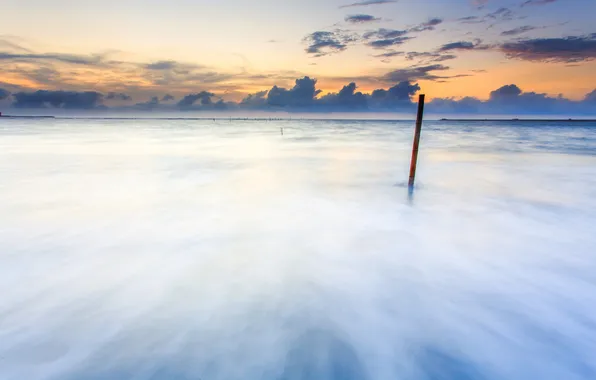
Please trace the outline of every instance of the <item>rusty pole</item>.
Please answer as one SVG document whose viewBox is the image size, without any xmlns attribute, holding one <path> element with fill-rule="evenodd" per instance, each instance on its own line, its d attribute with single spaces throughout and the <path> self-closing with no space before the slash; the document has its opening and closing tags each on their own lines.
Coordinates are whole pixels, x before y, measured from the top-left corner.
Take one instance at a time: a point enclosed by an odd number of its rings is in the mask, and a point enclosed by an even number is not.
<svg viewBox="0 0 596 380">
<path fill-rule="evenodd" d="M 409 191 L 412 192 L 414 186 L 418 154 L 420 137 L 424 110 L 425 94 L 419 95 L 419 99 L 417 117 L 415 131 L 413 146 L 409 178 L 408 187 Z"/>
</svg>

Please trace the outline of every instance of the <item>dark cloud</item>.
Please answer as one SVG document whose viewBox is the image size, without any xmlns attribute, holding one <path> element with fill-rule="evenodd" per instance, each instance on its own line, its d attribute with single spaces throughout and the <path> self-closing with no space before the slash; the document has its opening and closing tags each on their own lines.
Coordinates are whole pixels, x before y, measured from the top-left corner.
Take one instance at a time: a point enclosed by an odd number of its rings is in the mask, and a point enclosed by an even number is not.
<svg viewBox="0 0 596 380">
<path fill-rule="evenodd" d="M 501 36 L 514 36 L 518 35 L 537 29 L 537 27 L 526 25 L 527 26 L 522 26 L 512 29 L 501 32 Z"/>
<path fill-rule="evenodd" d="M 381 28 L 376 30 L 367 32 L 363 34 L 363 39 L 367 40 L 372 38 L 377 39 L 392 39 L 401 37 L 406 35 L 409 32 L 406 30 L 399 30 L 391 29 Z"/>
<path fill-rule="evenodd" d="M 212 99 L 210 99 L 216 95 L 207 91 L 201 91 L 203 92 L 193 94 L 189 94 L 184 97 L 177 103 L 178 107 L 182 109 L 192 107 L 198 100 L 202 106 L 208 106 L 213 104 Z"/>
<path fill-rule="evenodd" d="M 4 89 L 0 88 L 0 101 L 8 98 L 11 94 L 9 91 Z"/>
<path fill-rule="evenodd" d="M 523 91 L 516 85 L 512 84 L 510 85 L 506 85 L 490 93 L 490 99 L 494 101 L 495 100 L 497 101 L 501 99 L 506 99 L 519 96 Z"/>
<path fill-rule="evenodd" d="M 427 110 L 430 112 L 444 113 L 448 113 L 471 114 L 480 112 L 483 106 L 483 102 L 477 98 L 471 97 L 465 97 L 458 100 L 450 98 L 436 98 L 431 101 L 427 106 Z"/>
<path fill-rule="evenodd" d="M 132 100 L 132 97 L 127 94 L 123 93 L 121 93 L 109 92 L 105 98 L 105 99 L 110 100 L 115 100 L 128 101 Z"/>
<path fill-rule="evenodd" d="M 275 86 L 269 91 L 263 91 L 248 95 L 239 103 L 214 100 L 214 93 L 207 91 L 187 95 L 176 104 L 162 104 L 159 96 L 155 96 L 146 102 L 116 109 L 133 109 L 147 111 L 155 110 L 210 111 L 243 109 L 254 110 L 275 110 L 280 108 L 289 111 L 326 112 L 374 111 L 385 112 L 400 111 L 415 112 L 413 98 L 420 89 L 417 79 L 438 81 L 456 77 L 441 76 L 434 73 L 450 69 L 441 65 L 428 65 L 416 66 L 390 72 L 379 80 L 391 83 L 390 88 L 378 88 L 370 93 L 359 92 L 355 81 L 345 85 L 341 90 L 318 97 L 321 91 L 316 88 L 317 80 L 307 77 L 296 80 L 294 86 L 290 89 Z M 560 96 L 552 96 L 542 93 L 526 92 L 514 84 L 509 84 L 496 89 L 490 93 L 488 100 L 481 100 L 471 97 L 461 99 L 447 98 L 434 98 L 428 105 L 428 112 L 436 113 L 497 114 L 509 115 L 528 114 L 577 115 L 581 114 L 592 115 L 596 114 L 596 89 L 588 94 L 580 101 L 573 101 Z M 32 92 L 15 92 L 13 107 L 22 108 L 103 109 L 101 92 L 51 91 L 41 90 Z M 8 90 L 0 91 L 0 96 L 8 97 Z"/>
<path fill-rule="evenodd" d="M 273 109 L 283 107 L 288 110 L 301 111 L 322 112 L 335 111 L 340 112 L 378 110 L 390 110 L 403 109 L 413 106 L 411 99 L 420 88 L 418 84 L 405 81 L 387 89 L 376 89 L 370 94 L 359 92 L 355 81 L 345 85 L 340 91 L 326 94 L 318 99 L 317 95 L 322 91 L 316 89 L 316 80 L 308 77 L 296 80 L 296 85 L 289 90 L 274 86 L 271 90 L 249 95 L 238 105 L 242 108 Z"/>
<path fill-rule="evenodd" d="M 458 42 L 449 43 L 442 46 L 441 46 L 438 50 L 442 52 L 454 50 L 470 50 L 474 49 L 475 45 L 473 42 L 462 41 L 458 41 Z"/>
<path fill-rule="evenodd" d="M 304 77 L 304 78 L 296 80 L 293 88 L 289 90 L 275 86 L 268 92 L 267 103 L 269 106 L 280 107 L 307 107 L 313 105 L 315 97 L 322 91 L 316 89 L 316 79 L 312 79 L 308 77 Z"/>
<path fill-rule="evenodd" d="M 373 108 L 387 109 L 404 108 L 412 105 L 412 97 L 420 90 L 420 86 L 416 83 L 412 83 L 409 81 L 403 81 L 387 90 L 383 89 L 375 89 L 370 96 L 370 102 Z"/>
<path fill-rule="evenodd" d="M 163 102 L 167 102 L 176 100 L 175 99 L 175 97 L 169 94 L 167 94 L 163 96 L 161 100 Z"/>
<path fill-rule="evenodd" d="M 378 49 L 384 49 L 389 47 L 396 46 L 400 45 L 411 39 L 411 37 L 396 37 L 398 38 L 384 39 L 375 40 L 368 42 L 367 41 L 367 45 L 373 48 Z"/>
<path fill-rule="evenodd" d="M 366 96 L 361 92 L 356 92 L 357 87 L 355 82 L 353 82 L 343 87 L 338 93 L 331 93 L 324 96 L 318 102 L 323 106 L 331 108 L 357 110 L 367 109 L 368 104 Z"/>
<path fill-rule="evenodd" d="M 306 36 L 303 40 L 308 46 L 305 50 L 308 54 L 311 54 L 317 57 L 340 52 L 346 49 L 348 43 L 353 42 L 356 38 L 341 30 L 337 30 L 332 32 L 328 31 L 316 31 Z"/>
<path fill-rule="evenodd" d="M 437 18 L 433 18 L 429 20 L 409 29 L 410 32 L 421 32 L 426 31 L 435 30 L 435 27 L 443 22 L 443 19 Z"/>
<path fill-rule="evenodd" d="M 530 5 L 543 5 L 556 2 L 558 0 L 528 0 L 523 3 L 522 3 L 521 7 L 527 6 Z"/>
<path fill-rule="evenodd" d="M 562 38 L 545 38 L 529 39 L 504 43 L 498 48 L 510 58 L 514 58 L 531 61 L 554 62 L 566 62 L 568 63 L 592 60 L 596 58 L 596 34 L 578 37 L 573 36 Z"/>
<path fill-rule="evenodd" d="M 101 93 L 90 91 L 85 92 L 63 91 L 55 91 L 40 90 L 33 92 L 20 92 L 13 94 L 14 100 L 13 107 L 18 108 L 52 108 L 75 109 L 92 109 L 100 107 L 103 97 Z"/>
<path fill-rule="evenodd" d="M 380 5 L 384 4 L 395 3 L 398 1 L 396 0 L 365 0 L 353 3 L 352 3 L 338 7 L 341 8 L 356 7 L 361 6 Z"/>
<path fill-rule="evenodd" d="M 241 102 L 240 106 L 244 107 L 253 108 L 262 108 L 266 106 L 267 102 L 267 97 L 268 91 L 264 90 L 259 92 L 247 95 Z"/>
<path fill-rule="evenodd" d="M 403 69 L 398 69 L 385 74 L 382 79 L 386 82 L 393 82 L 393 83 L 414 81 L 421 80 L 428 80 L 432 81 L 442 79 L 446 79 L 450 77 L 433 74 L 436 71 L 445 71 L 449 69 L 449 67 L 439 64 L 432 64 L 434 65 L 420 66 L 415 66 Z"/>
<path fill-rule="evenodd" d="M 561 96 L 553 97 L 543 93 L 526 92 L 514 84 L 509 84 L 492 91 L 488 100 L 483 101 L 476 98 L 468 97 L 462 99 L 442 98 L 432 100 L 428 105 L 429 112 L 441 113 L 496 114 L 518 115 L 525 114 L 547 114 L 558 115 L 567 114 L 571 115 L 580 114 L 596 114 L 596 90 L 586 95 L 584 101 L 572 101 Z"/>
<path fill-rule="evenodd" d="M 138 108 L 145 110 L 152 110 L 159 107 L 160 103 L 159 97 L 155 96 L 148 100 L 150 101 L 135 104 L 135 107 Z"/>
<path fill-rule="evenodd" d="M 365 44 L 376 49 L 383 49 L 391 47 L 400 45 L 412 38 L 407 36 L 408 30 L 400 30 L 381 28 L 376 30 L 367 32 L 363 34 L 362 39 L 367 42 Z"/>
<path fill-rule="evenodd" d="M 552 109 L 556 103 L 562 101 L 562 99 L 552 98 L 545 94 L 541 94 L 533 92 L 523 92 L 516 84 L 509 84 L 490 92 L 489 103 L 494 106 L 498 106 L 503 109 L 516 109 L 523 107 L 527 110 L 541 111 L 545 109 Z"/>
<path fill-rule="evenodd" d="M 380 18 L 375 17 L 371 15 L 362 14 L 359 14 L 355 15 L 350 15 L 345 17 L 345 21 L 351 23 L 366 23 L 373 22 L 381 20 Z"/>
</svg>

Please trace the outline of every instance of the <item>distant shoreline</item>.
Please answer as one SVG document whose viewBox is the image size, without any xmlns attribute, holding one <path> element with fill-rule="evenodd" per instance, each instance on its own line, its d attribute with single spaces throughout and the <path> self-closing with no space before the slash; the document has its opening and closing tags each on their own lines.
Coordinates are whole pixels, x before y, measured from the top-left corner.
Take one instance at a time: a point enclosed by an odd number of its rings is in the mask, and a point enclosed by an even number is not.
<svg viewBox="0 0 596 380">
<path fill-rule="evenodd" d="M 6 118 L 10 118 L 15 119 L 13 118 L 24 119 L 54 119 L 57 117 L 53 116 L 18 116 L 6 115 L 2 115 L 1 117 L 0 115 L 0 119 Z"/>
<path fill-rule="evenodd" d="M 507 119 L 455 119 L 443 118 L 438 121 L 462 122 L 596 122 L 596 119 L 521 119 L 517 118 Z"/>
<path fill-rule="evenodd" d="M 415 121 L 412 119 L 363 119 L 323 118 L 319 119 L 315 118 L 296 118 L 289 117 L 285 118 L 251 117 L 120 117 L 116 116 L 112 117 L 84 116 L 62 116 L 40 115 L 1 115 L 0 119 L 46 119 L 69 120 L 170 120 L 188 120 L 186 121 L 197 120 L 230 121 L 312 121 L 316 120 L 331 121 L 373 121 L 396 122 L 406 122 Z M 549 123 L 560 122 L 587 123 L 596 123 L 596 119 L 575 119 L 571 118 L 567 119 L 539 119 L 533 118 L 529 119 L 511 118 L 469 118 L 464 119 L 460 118 L 448 118 L 434 119 L 428 118 L 423 121 L 432 122 L 504 122 L 510 123 L 537 122 L 545 122 Z"/>
</svg>

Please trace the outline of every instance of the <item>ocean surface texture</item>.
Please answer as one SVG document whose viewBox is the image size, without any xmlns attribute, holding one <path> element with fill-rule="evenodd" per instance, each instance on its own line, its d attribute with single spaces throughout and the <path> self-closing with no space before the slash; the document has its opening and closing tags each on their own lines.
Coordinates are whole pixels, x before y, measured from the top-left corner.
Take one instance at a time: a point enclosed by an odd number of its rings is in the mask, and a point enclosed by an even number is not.
<svg viewBox="0 0 596 380">
<path fill-rule="evenodd" d="M 0 119 L 0 380 L 462 380 L 575 380 L 596 378 L 596 123 L 508 122 L 426 122 L 423 128 L 416 190 L 410 199 L 406 187 L 414 122 L 389 121 L 111 120 L 58 119 L 52 120 Z"/>
</svg>

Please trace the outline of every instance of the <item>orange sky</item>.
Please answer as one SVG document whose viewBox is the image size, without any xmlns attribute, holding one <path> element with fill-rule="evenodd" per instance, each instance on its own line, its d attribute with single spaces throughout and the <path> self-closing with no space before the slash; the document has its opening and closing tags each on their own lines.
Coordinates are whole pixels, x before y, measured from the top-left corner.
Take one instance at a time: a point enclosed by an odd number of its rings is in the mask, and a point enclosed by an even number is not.
<svg viewBox="0 0 596 380">
<path fill-rule="evenodd" d="M 250 5 L 240 0 L 225 0 L 216 6 L 206 1 L 176 0 L 169 2 L 131 0 L 127 1 L 106 0 L 94 3 L 57 0 L 51 3 L 40 0 L 7 0 L 2 9 L 3 21 L 0 25 L 0 87 L 19 89 L 47 89 L 113 91 L 125 92 L 140 100 L 169 93 L 179 96 L 203 90 L 210 91 L 227 100 L 239 100 L 249 93 L 268 89 L 275 85 L 292 86 L 294 79 L 307 75 L 319 79 L 318 87 L 325 92 L 335 92 L 351 81 L 356 81 L 360 91 L 369 92 L 377 88 L 388 88 L 396 83 L 387 79 L 388 73 L 440 65 L 436 70 L 406 78 L 419 84 L 429 98 L 470 96 L 486 99 L 493 90 L 507 84 L 515 84 L 524 90 L 557 95 L 579 100 L 596 87 L 596 49 L 587 40 L 585 56 L 573 61 L 561 57 L 538 59 L 522 57 L 512 58 L 502 52 L 501 45 L 508 42 L 589 35 L 594 32 L 590 14 L 596 14 L 596 3 L 585 4 L 585 0 L 554 1 L 550 4 L 526 7 L 518 0 L 489 1 L 482 9 L 467 0 L 447 2 L 406 0 L 381 5 L 343 8 L 347 1 L 335 0 L 324 3 L 312 0 L 282 2 L 269 0 Z M 318 31 L 335 33 L 343 48 L 322 47 L 319 55 L 306 50 L 315 44 L 311 36 Z M 433 62 L 399 56 L 383 59 L 380 54 L 388 52 L 454 54 L 454 59 Z M 404 41 L 366 35 L 382 30 L 407 31 Z M 476 48 L 441 51 L 442 47 L 461 41 L 473 44 Z M 162 61 L 175 62 L 168 70 L 149 70 L 146 65 Z M 366 23 L 347 21 L 353 15 L 369 15 L 374 20 Z M 433 18 L 441 21 L 427 30 L 418 28 Z M 382 49 L 371 44 L 373 37 L 385 44 Z M 520 34 L 506 35 L 520 28 L 528 31 Z M 469 23 L 460 20 L 465 17 L 476 19 Z"/>
</svg>

